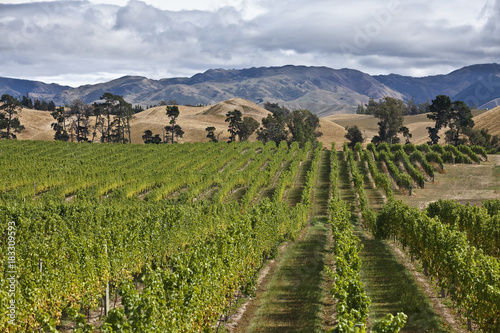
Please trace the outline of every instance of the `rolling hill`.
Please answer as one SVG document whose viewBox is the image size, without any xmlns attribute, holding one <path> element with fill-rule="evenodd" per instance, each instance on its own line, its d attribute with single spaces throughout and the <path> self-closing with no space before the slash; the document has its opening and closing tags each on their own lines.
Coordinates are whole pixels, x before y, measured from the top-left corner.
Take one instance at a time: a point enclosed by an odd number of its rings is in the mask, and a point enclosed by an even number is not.
<svg viewBox="0 0 500 333">
<path fill-rule="evenodd" d="M 387 96 L 408 100 L 413 97 L 417 103 L 422 103 L 444 93 L 456 100 L 461 100 L 481 108 L 492 108 L 500 104 L 500 64 L 483 64 L 465 67 L 444 75 L 438 75 L 418 78 L 393 74 L 372 76 L 354 69 L 334 69 L 326 67 L 287 66 L 240 69 L 211 69 L 190 77 L 154 80 L 139 76 L 126 76 L 107 82 L 73 88 L 55 84 L 7 78 L 0 78 L 0 95 L 5 93 L 18 97 L 28 94 L 33 98 L 52 100 L 58 105 L 63 105 L 79 98 L 89 104 L 98 100 L 106 92 L 121 95 L 130 103 L 137 105 L 155 105 L 162 101 L 174 100 L 183 105 L 212 105 L 235 98 L 242 98 L 262 106 L 267 101 L 278 103 L 291 109 L 308 109 L 319 116 L 324 117 L 335 114 L 355 113 L 356 107 L 361 103 L 367 103 L 370 98 L 378 99 Z"/>
<path fill-rule="evenodd" d="M 270 113 L 263 108 L 247 100 L 239 98 L 235 98 L 217 104 L 199 107 L 187 106 L 179 106 L 180 114 L 178 121 L 185 133 L 179 142 L 190 142 L 207 141 L 205 128 L 211 126 L 215 127 L 220 140 L 228 140 L 227 124 L 225 120 L 225 114 L 235 109 L 240 110 L 244 116 L 248 116 L 260 121 Z M 339 145 L 346 141 L 344 136 L 346 132 L 345 127 L 355 125 L 359 126 L 368 142 L 378 131 L 377 119 L 369 115 L 345 114 L 337 114 L 320 118 L 320 130 L 324 135 L 320 137 L 320 141 L 329 146 L 333 140 Z M 25 126 L 25 130 L 17 136 L 22 140 L 42 140 L 49 141 L 53 139 L 54 133 L 51 127 L 53 119 L 49 112 L 24 109 L 20 115 L 21 123 Z M 142 136 L 145 130 L 150 130 L 155 134 L 162 135 L 164 127 L 168 124 L 169 120 L 166 115 L 165 106 L 151 108 L 136 114 L 131 121 L 131 135 L 133 143 L 143 143 Z M 413 136 L 411 141 L 416 144 L 426 143 L 428 139 L 427 126 L 431 126 L 431 123 L 424 114 L 415 116 L 406 116 L 404 123 L 410 130 Z M 474 119 L 477 128 L 487 128 L 491 134 L 500 134 L 500 107 L 488 111 L 474 110 Z M 256 140 L 255 133 L 249 140 Z"/>
</svg>

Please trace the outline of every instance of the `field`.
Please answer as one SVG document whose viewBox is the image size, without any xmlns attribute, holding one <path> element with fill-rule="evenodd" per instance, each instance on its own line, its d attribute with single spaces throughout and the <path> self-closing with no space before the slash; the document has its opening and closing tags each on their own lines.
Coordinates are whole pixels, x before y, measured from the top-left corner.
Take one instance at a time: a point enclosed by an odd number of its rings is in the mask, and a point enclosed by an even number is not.
<svg viewBox="0 0 500 333">
<path fill-rule="evenodd" d="M 2 331 L 119 332 L 182 332 L 215 331 L 241 332 L 324 331 L 332 328 L 349 333 L 356 324 L 376 332 L 461 332 L 469 328 L 493 333 L 500 325 L 499 285 L 500 211 L 500 158 L 467 147 L 398 145 L 349 149 L 336 145 L 316 147 L 255 142 L 231 143 L 188 143 L 173 145 L 122 145 L 27 141 L 0 141 L 0 222 L 3 232 L 0 303 Z M 206 117 L 217 117 L 220 109 L 205 109 Z M 475 206 L 461 205 L 470 200 Z M 383 331 L 384 324 L 394 328 Z"/>
</svg>

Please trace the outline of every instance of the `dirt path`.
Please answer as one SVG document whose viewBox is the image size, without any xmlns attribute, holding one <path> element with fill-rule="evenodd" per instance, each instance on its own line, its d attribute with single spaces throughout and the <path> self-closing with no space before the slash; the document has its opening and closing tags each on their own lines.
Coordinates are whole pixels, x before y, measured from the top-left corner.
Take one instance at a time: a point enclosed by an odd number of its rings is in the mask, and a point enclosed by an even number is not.
<svg viewBox="0 0 500 333">
<path fill-rule="evenodd" d="M 266 269 L 268 272 L 259 285 L 256 297 L 245 306 L 244 313 L 231 324 L 226 326 L 227 332 L 323 332 L 325 326 L 331 323 L 333 300 L 325 296 L 328 287 L 323 274 L 324 266 L 329 264 L 331 235 L 331 229 L 328 223 L 328 213 L 327 206 L 330 195 L 330 151 L 326 150 L 322 152 L 319 165 L 317 182 L 313 190 L 313 201 L 311 222 L 296 241 L 287 246 L 275 262 L 271 262 Z M 294 188 L 290 191 L 287 200 L 291 205 L 296 204 L 295 199 L 300 197 L 305 175 L 311 166 L 310 159 L 301 166 Z"/>
<path fill-rule="evenodd" d="M 368 327 L 389 313 L 395 314 L 399 312 L 403 312 L 408 315 L 408 321 L 402 332 L 450 332 L 439 316 L 434 311 L 426 296 L 420 288 L 411 274 L 399 261 L 386 241 L 373 239 L 358 226 L 355 230 L 355 234 L 360 240 L 362 249 L 359 255 L 362 261 L 361 274 L 361 279 L 365 287 L 366 292 L 371 299 L 371 305 L 369 310 Z M 355 196 L 347 172 L 347 164 L 343 159 L 342 153 L 338 153 L 339 173 L 339 185 L 341 198 L 350 203 L 352 207 L 358 207 L 355 203 Z M 384 199 L 378 192 L 367 180 L 366 169 L 363 165 L 359 164 L 360 171 L 365 174 L 365 191 L 370 203 L 378 207 Z M 359 214 L 353 209 L 352 220 L 353 224 L 358 225 Z"/>
<path fill-rule="evenodd" d="M 263 295 L 258 309 L 246 332 L 323 332 L 323 287 L 323 273 L 330 229 L 325 218 L 314 218 L 304 238 L 290 245 Z"/>
</svg>

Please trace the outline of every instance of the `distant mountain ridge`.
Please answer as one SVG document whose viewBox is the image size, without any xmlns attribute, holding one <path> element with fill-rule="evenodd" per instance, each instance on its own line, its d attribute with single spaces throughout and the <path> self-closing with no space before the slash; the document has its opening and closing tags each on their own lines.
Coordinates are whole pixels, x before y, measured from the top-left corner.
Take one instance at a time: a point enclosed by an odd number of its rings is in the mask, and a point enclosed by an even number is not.
<svg viewBox="0 0 500 333">
<path fill-rule="evenodd" d="M 500 64 L 483 64 L 464 67 L 445 75 L 439 75 L 416 78 L 394 74 L 373 76 L 354 69 L 335 69 L 324 67 L 293 66 L 248 68 L 239 70 L 211 69 L 188 78 L 171 78 L 155 80 L 139 76 L 126 76 L 107 82 L 82 86 L 75 88 L 54 84 L 46 84 L 41 82 L 0 77 L 0 94 L 6 93 L 18 97 L 28 93 L 30 97 L 46 100 L 53 100 L 58 105 L 69 103 L 76 98 L 88 103 L 96 102 L 105 92 L 121 95 L 131 104 L 150 105 L 165 101 L 174 100 L 183 105 L 215 104 L 233 98 L 243 98 L 260 105 L 267 101 L 278 103 L 292 109 L 307 108 L 321 117 L 337 113 L 354 113 L 359 103 L 367 103 L 370 98 L 378 99 L 387 96 L 408 100 L 413 97 L 418 104 L 433 99 L 440 94 L 445 94 L 455 99 L 463 100 L 472 106 L 491 108 L 500 104 Z"/>
</svg>

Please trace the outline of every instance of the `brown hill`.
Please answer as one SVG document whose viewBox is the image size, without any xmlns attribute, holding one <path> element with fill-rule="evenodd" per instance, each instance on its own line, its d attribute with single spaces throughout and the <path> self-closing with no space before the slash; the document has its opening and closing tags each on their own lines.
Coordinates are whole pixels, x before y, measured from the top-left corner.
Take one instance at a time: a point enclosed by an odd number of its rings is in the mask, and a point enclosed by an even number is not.
<svg viewBox="0 0 500 333">
<path fill-rule="evenodd" d="M 488 130 L 491 135 L 500 135 L 500 106 L 479 115 L 474 118 L 476 128 L 483 128 Z"/>
<path fill-rule="evenodd" d="M 216 127 L 216 134 L 220 134 L 219 140 L 228 140 L 229 136 L 228 130 L 228 123 L 225 121 L 227 112 L 237 109 L 241 111 L 244 117 L 251 117 L 260 122 L 263 118 L 267 116 L 270 112 L 255 104 L 243 99 L 232 99 L 214 105 L 201 107 L 179 106 L 180 114 L 177 121 L 180 125 L 185 133 L 179 142 L 194 142 L 207 141 L 205 128 L 211 126 Z M 169 124 L 169 119 L 166 115 L 166 110 L 165 106 L 160 106 L 136 114 L 131 122 L 132 143 L 143 143 L 142 136 L 147 129 L 151 130 L 154 134 L 158 134 L 162 135 L 164 127 Z M 251 139 L 256 139 L 254 135 Z"/>
</svg>

